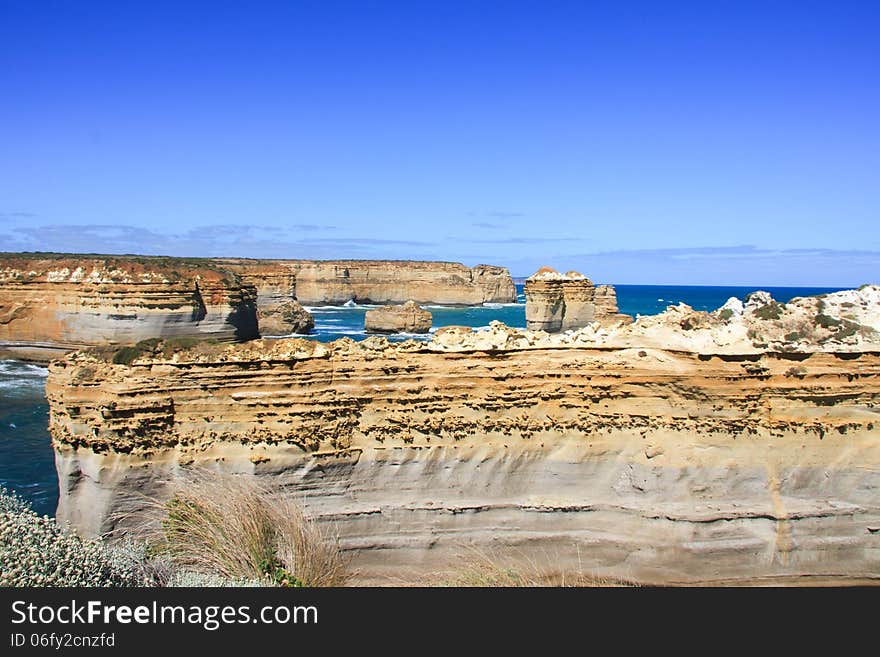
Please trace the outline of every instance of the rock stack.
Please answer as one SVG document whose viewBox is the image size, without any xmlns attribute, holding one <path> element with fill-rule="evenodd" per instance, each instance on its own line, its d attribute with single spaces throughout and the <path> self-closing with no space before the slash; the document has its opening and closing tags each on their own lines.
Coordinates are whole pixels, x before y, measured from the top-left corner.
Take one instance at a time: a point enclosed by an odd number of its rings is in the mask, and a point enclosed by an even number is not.
<svg viewBox="0 0 880 657">
<path fill-rule="evenodd" d="M 432 324 L 432 314 L 411 300 L 401 305 L 383 307 L 367 311 L 365 315 L 365 331 L 373 333 L 426 333 L 430 331 Z"/>
<path fill-rule="evenodd" d="M 308 334 L 314 327 L 314 320 L 312 316 L 301 304 L 293 300 L 288 300 L 281 303 L 264 308 L 258 308 L 259 322 L 259 329 L 262 336 L 284 336 L 294 334 Z"/>
<path fill-rule="evenodd" d="M 611 321 L 631 322 L 632 318 L 618 312 L 615 289 L 610 285 L 596 286 L 589 279 L 575 270 L 562 274 L 550 267 L 542 267 L 525 282 L 527 328 L 531 330 L 541 330 L 551 333 L 581 328 L 596 321 L 604 323 Z"/>
</svg>

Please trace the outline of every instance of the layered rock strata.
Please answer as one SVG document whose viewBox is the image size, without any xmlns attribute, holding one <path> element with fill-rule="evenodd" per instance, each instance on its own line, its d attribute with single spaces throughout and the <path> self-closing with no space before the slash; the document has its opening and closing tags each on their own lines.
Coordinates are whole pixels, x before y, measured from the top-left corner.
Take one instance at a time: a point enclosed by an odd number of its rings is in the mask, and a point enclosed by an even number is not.
<svg viewBox="0 0 880 657">
<path fill-rule="evenodd" d="M 195 348 L 162 358 L 160 349 L 125 366 L 108 363 L 96 353 L 75 353 L 51 365 L 47 388 L 61 493 L 58 515 L 88 534 L 135 527 L 148 497 L 162 497 L 188 467 L 204 467 L 255 476 L 289 494 L 298 495 L 314 517 L 335 527 L 366 581 L 416 581 L 454 564 L 470 547 L 540 559 L 563 570 L 658 583 L 783 581 L 807 578 L 866 581 L 880 579 L 880 340 L 877 335 L 880 288 L 873 287 L 779 306 L 763 297 L 707 314 L 679 307 L 624 327 L 595 326 L 559 335 L 513 329 L 497 323 L 482 332 L 454 326 L 437 332 L 432 341 L 390 344 L 383 338 L 322 344 L 295 339 Z M 794 324 L 814 329 L 794 342 L 773 342 Z"/>
<path fill-rule="evenodd" d="M 241 282 L 234 273 L 215 267 L 178 259 L 7 254 L 0 256 L 0 356 L 42 361 L 71 350 L 93 345 L 120 345 L 155 337 L 208 337 L 222 341 L 251 339 L 258 336 L 254 288 Z"/>
<path fill-rule="evenodd" d="M 260 307 L 267 307 L 286 299 L 295 298 L 305 306 L 340 305 L 352 301 L 357 303 L 398 304 L 413 300 L 421 304 L 456 305 L 479 305 L 483 303 L 511 303 L 516 301 L 516 291 L 508 269 L 484 264 L 469 268 L 459 263 L 415 261 L 389 261 L 343 260 L 334 261 L 221 259 L 219 263 L 236 271 L 258 288 Z"/>
<path fill-rule="evenodd" d="M 428 333 L 432 326 L 432 316 L 430 312 L 423 309 L 412 300 L 404 304 L 395 306 L 388 306 L 370 310 L 365 313 L 365 330 L 369 333 Z"/>
<path fill-rule="evenodd" d="M 551 333 L 582 328 L 594 322 L 609 323 L 629 323 L 633 318 L 619 313 L 616 300 L 616 294 L 612 286 L 596 286 L 586 277 L 576 271 L 572 271 L 562 274 L 549 267 L 543 267 L 531 277 L 526 280 L 524 290 L 526 298 L 526 315 L 527 327 L 531 330 L 539 330 Z"/>
</svg>

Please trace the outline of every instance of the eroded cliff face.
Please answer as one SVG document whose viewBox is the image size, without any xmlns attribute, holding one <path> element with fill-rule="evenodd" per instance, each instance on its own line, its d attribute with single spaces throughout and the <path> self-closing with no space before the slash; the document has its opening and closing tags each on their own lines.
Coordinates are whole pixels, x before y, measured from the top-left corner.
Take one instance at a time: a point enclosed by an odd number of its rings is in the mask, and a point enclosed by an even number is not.
<svg viewBox="0 0 880 657">
<path fill-rule="evenodd" d="M 0 256 L 0 356 L 44 361 L 71 350 L 93 345 L 120 345 L 154 337 L 210 337 L 221 341 L 250 339 L 257 336 L 255 289 L 241 282 L 235 274 L 218 268 L 176 259 L 119 257 L 50 256 L 8 254 Z"/>
<path fill-rule="evenodd" d="M 665 315 L 669 336 L 693 339 L 692 350 L 658 348 L 640 325 L 551 335 L 513 329 L 496 323 L 488 331 L 444 330 L 431 343 L 341 340 L 327 345 L 298 339 L 196 347 L 165 358 L 158 349 L 126 366 L 109 364 L 94 353 L 74 353 L 52 364 L 47 387 L 61 492 L 58 515 L 90 535 L 136 523 L 146 495 L 162 497 L 186 468 L 197 466 L 252 475 L 299 496 L 318 520 L 335 525 L 366 581 L 417 581 L 455 562 L 469 546 L 518 551 L 533 558 L 552 559 L 562 568 L 661 583 L 828 577 L 836 580 L 880 578 L 880 346 L 861 335 L 857 350 L 837 351 L 842 343 L 819 333 L 801 352 L 779 352 L 727 340 L 714 352 L 702 332 L 724 335 L 729 322 L 779 323 L 803 310 L 806 301 L 794 310 L 724 317 L 696 313 L 708 325 L 690 326 L 691 313 L 672 308 Z M 823 315 L 880 291 L 865 289 L 847 301 L 824 299 Z M 856 318 L 867 321 L 873 311 L 866 307 Z"/>
<path fill-rule="evenodd" d="M 294 297 L 305 306 L 326 305 L 340 305 L 352 300 L 359 303 L 398 304 L 413 300 L 421 304 L 460 305 L 478 305 L 484 303 L 511 303 L 516 301 L 516 291 L 508 270 L 503 267 L 480 265 L 470 268 L 458 263 L 414 261 L 385 261 L 343 260 L 335 261 L 222 259 L 218 262 L 236 271 L 258 288 L 260 308 Z"/>
</svg>

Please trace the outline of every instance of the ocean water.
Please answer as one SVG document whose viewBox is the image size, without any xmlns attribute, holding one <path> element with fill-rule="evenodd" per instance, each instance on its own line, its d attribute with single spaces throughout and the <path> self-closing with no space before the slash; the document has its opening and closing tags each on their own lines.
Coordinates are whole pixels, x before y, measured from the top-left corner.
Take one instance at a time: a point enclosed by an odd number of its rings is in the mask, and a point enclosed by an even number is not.
<svg viewBox="0 0 880 657">
<path fill-rule="evenodd" d="M 54 458 L 48 431 L 48 406 L 45 395 L 46 368 L 9 360 L 0 362 L 0 486 L 13 490 L 29 501 L 37 513 L 54 515 L 58 497 L 58 485 L 54 464 Z"/>
<path fill-rule="evenodd" d="M 29 501 L 37 512 L 54 515 L 58 497 L 58 488 L 53 455 L 48 429 L 48 406 L 45 396 L 46 368 L 8 360 L 0 362 L 0 485 L 13 490 Z M 731 297 L 743 298 L 757 288 L 686 286 L 650 286 L 620 285 L 616 287 L 620 311 L 632 315 L 649 315 L 661 312 L 668 306 L 683 302 L 699 310 L 712 310 L 722 305 Z M 510 326 L 525 327 L 525 312 L 522 285 L 517 285 L 518 304 L 489 304 L 479 307 L 448 307 L 426 306 L 433 314 L 434 327 L 457 325 L 476 327 L 488 326 L 490 321 L 499 320 Z M 372 306 L 310 307 L 315 319 L 315 329 L 311 338 L 324 342 L 346 337 L 358 340 L 368 337 L 363 330 L 364 314 Z M 795 297 L 834 292 L 836 288 L 767 288 L 763 289 L 771 293 L 775 299 L 786 302 Z M 426 339 L 430 336 L 396 335 L 388 338 L 395 341 L 410 338 Z"/>
</svg>

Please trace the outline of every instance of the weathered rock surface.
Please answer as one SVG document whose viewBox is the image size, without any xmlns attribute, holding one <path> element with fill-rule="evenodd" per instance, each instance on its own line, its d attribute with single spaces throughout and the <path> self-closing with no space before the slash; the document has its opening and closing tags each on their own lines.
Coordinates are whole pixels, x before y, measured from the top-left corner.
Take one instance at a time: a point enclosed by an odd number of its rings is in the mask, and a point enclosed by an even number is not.
<svg viewBox="0 0 880 657">
<path fill-rule="evenodd" d="M 302 305 L 295 301 L 289 300 L 268 306 L 268 309 L 258 308 L 260 334 L 264 336 L 284 336 L 292 334 L 308 334 L 314 327 L 314 318 Z"/>
<path fill-rule="evenodd" d="M 594 322 L 607 323 L 629 323 L 633 318 L 618 313 L 616 294 L 612 286 L 596 286 L 586 277 L 576 271 L 572 271 L 562 274 L 549 267 L 543 267 L 531 277 L 526 280 L 525 286 L 527 327 L 531 330 L 552 333 L 582 328 Z"/>
<path fill-rule="evenodd" d="M 390 306 L 369 310 L 365 314 L 365 330 L 370 333 L 428 333 L 432 326 L 432 316 L 430 312 L 423 309 L 413 301 L 409 301 L 402 305 Z"/>
<path fill-rule="evenodd" d="M 56 256 L 37 254 L 1 254 L 0 259 L 0 356 L 44 361 L 70 350 L 92 345 L 119 345 L 155 337 L 208 337 L 223 341 L 249 339 L 257 336 L 255 290 L 242 282 L 234 273 L 202 263 L 178 259 L 102 256 Z"/>
<path fill-rule="evenodd" d="M 439 330 L 432 341 L 391 344 L 383 338 L 325 344 L 295 339 L 208 346 L 163 357 L 153 352 L 125 366 L 107 363 L 96 353 L 77 353 L 51 364 L 47 388 L 61 493 L 58 515 L 90 535 L 136 523 L 146 496 L 162 497 L 184 468 L 196 466 L 253 475 L 300 496 L 314 517 L 337 528 L 365 580 L 416 581 L 455 562 L 468 546 L 552 557 L 560 568 L 659 583 L 775 580 L 821 576 L 834 581 L 880 579 L 880 342 L 876 334 L 880 289 L 872 286 L 819 299 L 800 299 L 779 308 L 752 298 L 743 313 L 698 313 L 679 306 L 626 327 L 591 327 L 559 335 L 515 329 L 496 323 L 483 332 L 455 326 Z M 775 342 L 789 327 L 812 325 L 813 333 L 794 342 Z"/>
<path fill-rule="evenodd" d="M 286 299 L 295 298 L 305 306 L 340 305 L 350 301 L 358 303 L 399 304 L 412 300 L 422 304 L 457 305 L 478 305 L 484 303 L 510 303 L 516 301 L 516 291 L 508 270 L 503 267 L 480 265 L 470 268 L 458 263 L 415 261 L 382 261 L 348 260 L 331 261 L 222 259 L 217 262 L 239 273 L 258 290 L 260 307 L 267 307 Z"/>
</svg>

